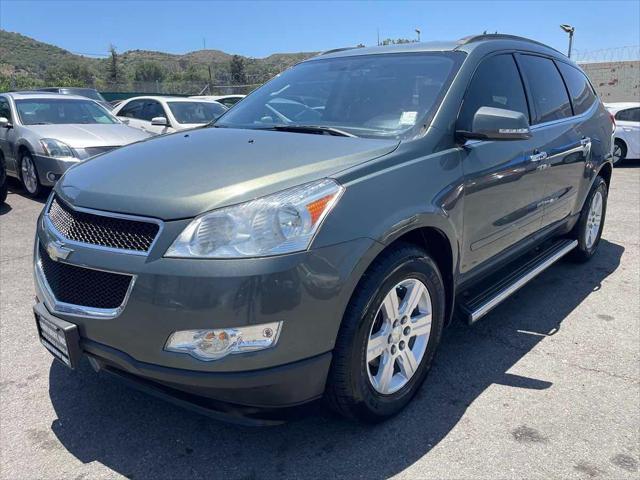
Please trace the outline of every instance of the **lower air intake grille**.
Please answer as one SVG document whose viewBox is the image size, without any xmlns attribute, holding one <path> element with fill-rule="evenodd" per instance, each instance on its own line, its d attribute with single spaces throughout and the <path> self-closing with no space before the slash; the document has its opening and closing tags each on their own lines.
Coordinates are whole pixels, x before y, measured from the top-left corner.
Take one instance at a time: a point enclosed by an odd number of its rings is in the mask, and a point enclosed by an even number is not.
<svg viewBox="0 0 640 480">
<path fill-rule="evenodd" d="M 45 249 L 39 244 L 40 266 L 50 289 L 57 301 L 80 306 L 105 309 L 114 309 L 120 307 L 124 301 L 133 276 L 84 268 L 55 261 L 51 259 Z"/>
</svg>

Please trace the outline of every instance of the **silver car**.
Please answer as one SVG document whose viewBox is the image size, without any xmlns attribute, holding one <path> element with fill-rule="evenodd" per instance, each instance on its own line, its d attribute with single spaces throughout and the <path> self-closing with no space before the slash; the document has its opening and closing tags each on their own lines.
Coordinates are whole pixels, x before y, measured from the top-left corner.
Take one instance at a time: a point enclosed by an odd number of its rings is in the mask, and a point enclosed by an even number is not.
<svg viewBox="0 0 640 480">
<path fill-rule="evenodd" d="M 80 96 L 32 92 L 17 92 L 0 94 L 0 157 L 4 160 L 7 175 L 20 179 L 27 193 L 32 196 L 39 196 L 42 186 L 52 186 L 70 166 L 94 156 L 124 145 L 147 138 L 150 134 L 125 125 L 97 102 Z"/>
</svg>

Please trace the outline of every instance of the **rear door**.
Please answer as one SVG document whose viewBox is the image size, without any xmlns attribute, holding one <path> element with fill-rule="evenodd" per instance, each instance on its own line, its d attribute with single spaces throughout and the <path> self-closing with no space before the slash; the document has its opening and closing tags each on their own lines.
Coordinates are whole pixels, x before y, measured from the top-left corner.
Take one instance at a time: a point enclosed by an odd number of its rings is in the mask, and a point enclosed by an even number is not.
<svg viewBox="0 0 640 480">
<path fill-rule="evenodd" d="M 574 115 L 568 91 L 557 65 L 551 58 L 532 54 L 518 54 L 516 58 L 523 74 L 532 111 L 532 135 L 530 149 L 526 152 L 531 161 L 538 164 L 538 169 L 544 173 L 545 194 L 542 203 L 544 210 L 542 227 L 551 226 L 567 218 L 577 207 L 584 176 L 587 158 L 590 153 L 592 140 L 583 124 L 590 114 L 583 107 L 589 108 L 586 98 L 580 115 Z"/>
<path fill-rule="evenodd" d="M 545 194 L 543 174 L 538 164 L 530 160 L 531 141 L 527 140 L 489 141 L 472 140 L 463 145 L 463 166 L 465 177 L 464 224 L 463 247 L 461 271 L 466 272 L 501 253 L 541 227 L 543 210 L 542 200 Z M 526 117 L 530 116 L 522 80 L 513 55 L 509 53 L 495 55 L 485 58 L 476 70 L 465 95 L 456 128 L 469 131 L 474 114 L 480 107 L 487 106 L 522 112 Z"/>
</svg>

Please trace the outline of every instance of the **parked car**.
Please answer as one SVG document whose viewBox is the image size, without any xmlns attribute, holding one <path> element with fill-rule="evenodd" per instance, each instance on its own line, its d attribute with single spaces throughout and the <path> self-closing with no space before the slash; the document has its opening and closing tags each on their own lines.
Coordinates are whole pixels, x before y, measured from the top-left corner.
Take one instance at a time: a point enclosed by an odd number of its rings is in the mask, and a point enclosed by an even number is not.
<svg viewBox="0 0 640 480">
<path fill-rule="evenodd" d="M 245 97 L 247 95 L 242 95 L 236 94 L 238 95 L 226 95 L 210 96 L 212 95 L 206 96 L 192 96 L 188 98 L 211 100 L 222 104 L 228 108 L 230 108 Z"/>
<path fill-rule="evenodd" d="M 299 406 L 323 397 L 339 414 L 369 422 L 381 421 L 399 412 L 415 395 L 430 368 L 444 328 L 457 313 L 472 324 L 565 254 L 584 262 L 596 253 L 604 223 L 612 166 L 612 120 L 581 69 L 561 53 L 534 41 L 506 35 L 481 35 L 446 44 L 410 44 L 329 52 L 297 64 L 255 91 L 209 127 L 166 136 L 111 152 L 69 171 L 58 184 L 38 220 L 34 262 L 37 288 L 36 319 L 42 343 L 60 360 L 73 368 L 83 354 L 98 369 L 214 414 L 266 423 L 280 417 L 283 407 Z M 277 109 L 297 101 L 295 119 Z M 306 97 L 315 97 L 312 107 L 301 102 Z"/>
<path fill-rule="evenodd" d="M 83 97 L 40 92 L 17 92 L 0 94 L 0 155 L 6 164 L 7 174 L 20 179 L 27 193 L 32 196 L 39 196 L 42 186 L 52 186 L 69 167 L 89 158 L 129 143 L 148 138 L 150 135 L 136 129 L 126 126 L 98 103 Z"/>
<path fill-rule="evenodd" d="M 45 88 L 40 88 L 34 91 L 57 93 L 69 95 L 75 95 L 80 96 L 94 100 L 99 103 L 106 108 L 110 110 L 112 109 L 112 105 L 96 90 L 92 88 L 66 87 L 43 87 Z"/>
<path fill-rule="evenodd" d="M 196 127 L 212 122 L 225 112 L 227 108 L 221 104 L 213 101 L 192 99 L 181 97 L 152 96 L 148 97 L 135 97 L 126 100 L 114 107 L 113 113 L 133 127 L 155 134 L 164 134 Z"/>
<path fill-rule="evenodd" d="M 621 162 L 628 158 L 633 159 L 640 159 L 640 102 L 622 102 L 620 103 L 608 103 L 605 105 L 614 117 L 616 125 L 613 156 L 615 165 Z"/>
</svg>

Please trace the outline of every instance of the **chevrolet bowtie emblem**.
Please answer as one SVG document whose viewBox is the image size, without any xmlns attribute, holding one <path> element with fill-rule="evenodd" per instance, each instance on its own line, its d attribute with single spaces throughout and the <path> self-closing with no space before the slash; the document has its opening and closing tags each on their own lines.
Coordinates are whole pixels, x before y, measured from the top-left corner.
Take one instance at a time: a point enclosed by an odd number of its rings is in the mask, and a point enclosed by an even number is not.
<svg viewBox="0 0 640 480">
<path fill-rule="evenodd" d="M 74 251 L 66 247 L 65 247 L 63 243 L 58 241 L 52 241 L 47 244 L 46 250 L 49 256 L 53 261 L 64 260 L 68 258 L 68 256 Z"/>
</svg>

